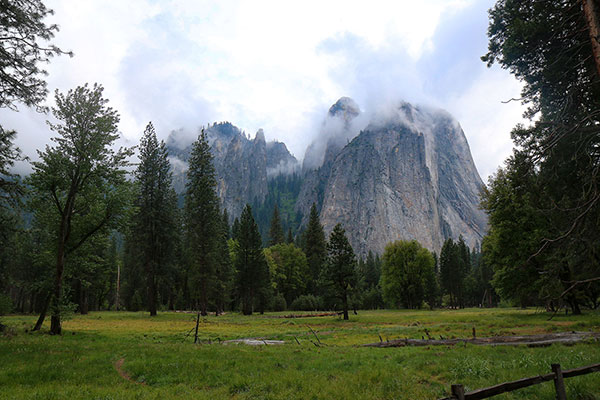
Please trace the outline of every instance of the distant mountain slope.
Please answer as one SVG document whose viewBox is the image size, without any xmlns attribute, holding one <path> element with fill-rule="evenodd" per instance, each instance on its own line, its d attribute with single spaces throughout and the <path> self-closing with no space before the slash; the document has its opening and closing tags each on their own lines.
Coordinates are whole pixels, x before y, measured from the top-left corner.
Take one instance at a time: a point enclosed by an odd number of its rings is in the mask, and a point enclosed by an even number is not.
<svg viewBox="0 0 600 400">
<path fill-rule="evenodd" d="M 259 130 L 254 139 L 249 139 L 246 134 L 229 122 L 211 124 L 205 128 L 214 158 L 214 162 L 217 178 L 217 192 L 222 202 L 222 206 L 226 208 L 232 218 L 240 215 L 243 208 L 246 203 L 254 204 L 263 202 L 268 192 L 267 177 L 273 175 L 296 172 L 300 167 L 297 161 L 289 152 L 284 143 L 274 142 L 266 143 L 263 131 Z M 173 169 L 175 191 L 183 193 L 185 188 L 187 165 L 191 147 L 189 138 L 184 138 L 185 132 L 173 130 L 166 141 Z"/>
</svg>

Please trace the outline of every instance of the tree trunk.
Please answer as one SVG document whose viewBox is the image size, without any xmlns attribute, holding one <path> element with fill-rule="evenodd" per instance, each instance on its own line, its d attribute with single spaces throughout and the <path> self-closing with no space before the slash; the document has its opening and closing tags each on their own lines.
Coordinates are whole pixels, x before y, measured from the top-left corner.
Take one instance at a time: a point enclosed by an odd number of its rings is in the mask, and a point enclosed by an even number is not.
<svg viewBox="0 0 600 400">
<path fill-rule="evenodd" d="M 576 296 L 572 296 L 574 297 L 569 301 L 569 304 L 571 307 L 573 315 L 581 315 L 581 309 L 580 309 L 578 301 L 574 298 Z"/>
<path fill-rule="evenodd" d="M 600 22 L 598 18 L 598 6 L 595 0 L 583 0 L 583 10 L 588 28 L 592 50 L 592 53 L 596 68 L 597 78 L 600 79 Z"/>
<path fill-rule="evenodd" d="M 121 290 L 121 266 L 117 261 L 117 292 L 115 295 L 115 310 L 119 311 L 119 302 L 122 300 L 119 298 L 119 294 Z"/>
<path fill-rule="evenodd" d="M 88 290 L 83 286 L 85 285 L 81 285 L 80 292 L 80 311 L 81 315 L 87 315 L 89 311 L 89 301 Z"/>
<path fill-rule="evenodd" d="M 148 311 L 150 312 L 150 316 L 157 316 L 156 291 L 156 286 L 154 274 L 154 270 L 152 267 L 151 262 L 146 262 L 147 283 L 148 297 Z"/>
<path fill-rule="evenodd" d="M 251 315 L 252 313 L 252 297 L 250 294 L 246 294 L 243 298 L 242 303 L 242 311 L 243 315 Z"/>
<path fill-rule="evenodd" d="M 343 319 L 345 320 L 349 320 L 348 309 L 348 302 L 347 295 L 345 292 L 343 300 L 343 309 L 344 315 Z"/>
<path fill-rule="evenodd" d="M 46 298 L 42 306 L 41 312 L 39 317 L 33 329 L 31 330 L 35 331 L 39 331 L 41 328 L 43 324 L 51 298 L 51 293 L 49 293 Z"/>
<path fill-rule="evenodd" d="M 197 315 L 195 330 L 194 341 L 194 343 L 197 343 L 198 339 L 198 332 L 200 316 L 200 312 L 198 312 Z"/>
<path fill-rule="evenodd" d="M 55 281 L 54 288 L 54 297 L 53 301 L 54 305 L 52 312 L 50 333 L 56 335 L 60 335 L 62 331 L 60 311 L 60 307 L 62 300 L 62 280 L 64 269 L 65 258 L 64 243 L 60 242 L 58 252 L 57 261 Z"/>
<path fill-rule="evenodd" d="M 201 315 L 204 316 L 202 317 L 207 316 L 207 305 L 208 301 L 207 297 L 207 292 L 208 290 L 206 286 L 206 279 L 204 279 L 201 284 L 200 307 Z"/>
</svg>

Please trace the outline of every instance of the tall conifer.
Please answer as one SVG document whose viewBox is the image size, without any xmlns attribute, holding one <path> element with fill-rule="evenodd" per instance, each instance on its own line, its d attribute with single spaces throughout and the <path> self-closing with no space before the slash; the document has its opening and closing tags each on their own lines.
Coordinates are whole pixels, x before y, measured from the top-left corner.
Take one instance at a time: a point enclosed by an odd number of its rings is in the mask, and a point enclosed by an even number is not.
<svg viewBox="0 0 600 400">
<path fill-rule="evenodd" d="M 279 244 L 284 243 L 285 239 L 282 227 L 278 209 L 277 205 L 275 204 L 272 215 L 270 226 L 269 236 L 270 238 L 269 242 L 269 246 L 273 246 Z"/>
<path fill-rule="evenodd" d="M 137 192 L 135 201 L 136 205 L 136 212 L 133 217 L 133 229 L 136 250 L 138 254 L 137 258 L 143 265 L 146 274 L 147 286 L 147 306 L 151 316 L 157 315 L 157 276 L 164 265 L 172 255 L 174 244 L 174 233 L 178 228 L 176 224 L 176 199 L 172 187 L 172 175 L 168 158 L 168 153 L 164 141 L 158 142 L 153 125 L 149 122 L 140 141 L 140 162 L 135 173 L 135 179 Z"/>
<path fill-rule="evenodd" d="M 318 213 L 315 205 L 313 202 L 310 213 L 309 221 L 305 232 L 304 251 L 306 255 L 308 263 L 310 275 L 310 280 L 307 287 L 309 292 L 314 295 L 317 295 L 317 284 L 322 268 L 323 268 L 327 258 L 327 244 L 324 231 L 319 219 Z"/>
<path fill-rule="evenodd" d="M 235 268 L 237 272 L 236 284 L 237 292 L 241 300 L 242 312 L 245 315 L 251 315 L 256 302 L 259 307 L 264 306 L 264 295 L 269 286 L 269 273 L 267 263 L 262 250 L 262 240 L 256 223 L 252 215 L 251 207 L 247 204 L 240 217 L 238 234 L 236 238 L 238 244 Z"/>
<path fill-rule="evenodd" d="M 211 289 L 214 288 L 218 261 L 217 251 L 221 221 L 219 210 L 219 202 L 216 192 L 216 185 L 215 170 L 212 162 L 213 158 L 210 149 L 205 131 L 202 130 L 197 140 L 193 143 L 189 162 L 188 179 L 185 196 L 185 227 L 188 263 L 190 267 L 189 284 L 201 315 L 207 315 Z"/>
</svg>

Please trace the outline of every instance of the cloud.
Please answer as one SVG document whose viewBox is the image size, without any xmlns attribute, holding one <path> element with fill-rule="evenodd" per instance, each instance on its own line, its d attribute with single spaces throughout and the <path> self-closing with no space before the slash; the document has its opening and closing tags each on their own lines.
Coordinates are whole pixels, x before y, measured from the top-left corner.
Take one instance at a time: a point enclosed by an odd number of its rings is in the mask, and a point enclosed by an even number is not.
<svg viewBox="0 0 600 400">
<path fill-rule="evenodd" d="M 46 0 L 56 14 L 47 22 L 60 24 L 61 29 L 53 42 L 76 53 L 74 58 L 61 57 L 54 59 L 48 68 L 48 88 L 64 91 L 86 82 L 103 84 L 110 105 L 121 113 L 120 129 L 129 141 L 137 142 L 149 120 L 154 121 L 159 137 L 166 138 L 170 131 L 180 129 L 194 136 L 200 125 L 216 121 L 229 121 L 250 133 L 263 127 L 267 140 L 282 140 L 296 157 L 301 158 L 306 148 L 320 129 L 329 107 L 342 95 L 353 97 L 365 111 L 397 98 L 445 108 L 459 119 L 471 143 L 474 156 L 483 175 L 501 163 L 501 154 L 492 154 L 478 144 L 479 132 L 504 138 L 496 144 L 503 149 L 510 140 L 506 125 L 514 126 L 515 113 L 498 102 L 481 107 L 493 97 L 476 88 L 481 87 L 514 97 L 519 95 L 505 89 L 515 87 L 514 80 L 502 71 L 489 72 L 478 58 L 485 52 L 487 19 L 486 11 L 493 3 L 489 0 L 433 0 L 414 2 L 307 1 L 294 3 L 277 1 L 229 2 L 164 0 L 88 1 Z M 24 111 L 9 116 L 5 110 L 0 110 L 1 122 L 19 131 L 18 143 L 29 156 L 52 135 L 43 122 L 46 116 Z M 470 110 L 493 115 L 488 123 Z M 503 121 L 502 126 L 493 126 L 491 121 Z"/>
<path fill-rule="evenodd" d="M 503 104 L 502 101 L 519 96 L 521 85 L 507 72 L 495 67 L 489 70 L 479 58 L 487 51 L 487 10 L 493 5 L 493 1 L 483 1 L 469 4 L 441 16 L 438 25 L 420 54 L 415 54 L 406 46 L 396 45 L 402 42 L 402 38 L 396 35 L 389 35 L 384 42 L 374 46 L 364 38 L 352 33 L 347 33 L 324 40 L 319 47 L 319 52 L 336 57 L 339 63 L 330 71 L 330 78 L 342 89 L 344 94 L 354 98 L 368 114 L 402 101 L 445 109 L 458 119 L 466 134 L 477 168 L 484 179 L 496 169 L 509 154 L 511 149 L 510 130 L 521 118 L 523 107 L 517 103 Z"/>
</svg>

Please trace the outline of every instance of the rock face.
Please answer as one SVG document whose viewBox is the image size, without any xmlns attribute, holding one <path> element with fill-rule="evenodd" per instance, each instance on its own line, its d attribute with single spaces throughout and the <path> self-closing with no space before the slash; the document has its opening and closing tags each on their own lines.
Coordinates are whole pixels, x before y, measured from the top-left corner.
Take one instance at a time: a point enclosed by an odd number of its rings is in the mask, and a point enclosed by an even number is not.
<svg viewBox="0 0 600 400">
<path fill-rule="evenodd" d="M 288 174 L 300 171 L 300 165 L 296 158 L 290 154 L 285 144 L 277 141 L 273 141 L 266 144 L 267 176 L 270 177 L 276 176 L 282 174 Z"/>
<path fill-rule="evenodd" d="M 479 193 L 483 185 L 474 165 L 464 133 L 457 122 L 446 111 L 425 109 L 404 103 L 374 115 L 356 137 L 343 147 L 333 138 L 356 136 L 351 123 L 359 114 L 344 109 L 353 103 L 339 101 L 331 108 L 327 119 L 338 120 L 343 129 L 327 139 L 322 164 L 317 168 L 305 166 L 306 179 L 296 205 L 298 211 L 306 217 L 313 201 L 319 206 L 321 220 L 327 233 L 338 223 L 342 223 L 356 252 L 363 255 L 370 250 L 382 253 L 387 243 L 398 239 L 417 240 L 426 247 L 439 252 L 445 239 L 450 237 L 457 239 L 461 234 L 470 247 L 480 242 L 486 230 L 487 220 L 485 213 L 479 209 Z M 324 129 L 334 124 L 325 122 Z M 322 132 L 322 136 L 328 137 L 329 132 Z"/>
<path fill-rule="evenodd" d="M 253 140 L 249 139 L 246 134 L 230 123 L 226 122 L 210 125 L 205 129 L 214 159 L 217 181 L 217 193 L 221 201 L 221 205 L 228 210 L 230 217 L 239 216 L 246 203 L 251 203 L 256 200 L 263 201 L 268 192 L 267 179 L 270 170 L 280 173 L 297 170 L 298 162 L 289 152 L 283 143 L 275 142 L 266 143 L 263 131 L 259 130 Z M 191 143 L 186 143 L 180 138 L 185 134 L 181 131 L 173 131 L 167 140 L 167 145 L 173 170 L 173 175 L 175 190 L 179 193 L 183 193 L 185 188 L 187 165 L 191 149 Z"/>
</svg>

